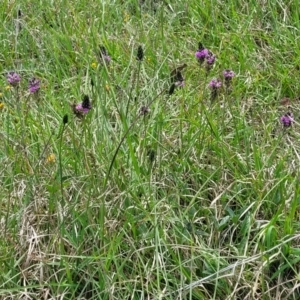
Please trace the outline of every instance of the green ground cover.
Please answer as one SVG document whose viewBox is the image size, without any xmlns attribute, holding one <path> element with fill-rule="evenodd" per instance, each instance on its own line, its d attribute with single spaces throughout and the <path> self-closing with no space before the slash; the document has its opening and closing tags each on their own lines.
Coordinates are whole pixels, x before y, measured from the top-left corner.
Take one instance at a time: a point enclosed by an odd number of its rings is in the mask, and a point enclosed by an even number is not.
<svg viewBox="0 0 300 300">
<path fill-rule="evenodd" d="M 299 129 L 300 9 L 297 1 L 169 1 L 106 1 L 27 1 L 2 0 L 0 6 L 0 163 L 0 299 L 238 299 L 300 299 L 299 207 L 300 201 L 299 172 L 300 156 Z"/>
</svg>

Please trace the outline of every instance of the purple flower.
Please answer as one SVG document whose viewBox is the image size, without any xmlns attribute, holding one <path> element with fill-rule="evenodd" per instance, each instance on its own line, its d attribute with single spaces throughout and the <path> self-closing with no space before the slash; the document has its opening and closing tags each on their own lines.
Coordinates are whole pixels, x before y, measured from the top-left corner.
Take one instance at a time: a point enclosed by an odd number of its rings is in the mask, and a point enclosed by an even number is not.
<svg viewBox="0 0 300 300">
<path fill-rule="evenodd" d="M 37 92 L 40 88 L 40 80 L 33 77 L 33 78 L 29 80 L 29 92 L 33 94 Z"/>
<path fill-rule="evenodd" d="M 108 55 L 102 55 L 103 60 L 108 64 L 110 63 L 111 59 L 112 58 Z"/>
<path fill-rule="evenodd" d="M 211 100 L 213 101 L 217 98 L 218 94 L 218 91 L 222 84 L 221 80 L 219 79 L 212 79 L 209 84 L 209 86 L 211 89 Z"/>
<path fill-rule="evenodd" d="M 108 64 L 110 63 L 111 59 L 111 57 L 109 56 L 107 51 L 105 47 L 104 46 L 100 46 L 100 56 L 102 59 L 102 61 Z"/>
<path fill-rule="evenodd" d="M 208 55 L 206 57 L 206 61 L 209 66 L 212 66 L 214 63 L 216 58 L 214 54 L 213 53 L 209 51 Z"/>
<path fill-rule="evenodd" d="M 17 86 L 19 83 L 21 79 L 21 77 L 15 72 L 9 72 L 7 75 L 7 81 L 13 86 Z"/>
<path fill-rule="evenodd" d="M 293 114 L 290 112 L 287 113 L 280 118 L 280 120 L 284 127 L 290 127 L 294 121 Z"/>
<path fill-rule="evenodd" d="M 83 114 L 87 114 L 89 112 L 90 108 L 87 108 L 82 105 L 82 103 L 78 104 L 77 103 L 76 107 L 75 107 L 77 111 Z"/>
<path fill-rule="evenodd" d="M 88 113 L 92 107 L 89 97 L 86 94 L 83 99 L 82 103 L 80 103 L 76 105 L 75 104 L 73 109 L 75 114 L 79 117 L 80 117 Z"/>
<path fill-rule="evenodd" d="M 195 54 L 195 56 L 198 61 L 200 65 L 202 65 L 209 52 L 209 50 L 205 48 L 200 48 L 200 50 L 199 48 Z"/>
<path fill-rule="evenodd" d="M 209 50 L 205 48 L 204 49 L 198 50 L 197 51 L 195 54 L 195 57 L 198 59 L 204 60 L 209 53 Z"/>
<path fill-rule="evenodd" d="M 217 89 L 221 87 L 222 83 L 220 79 L 212 79 L 209 84 L 209 88 L 210 87 L 213 89 Z"/>
<path fill-rule="evenodd" d="M 235 75 L 235 73 L 231 70 L 227 69 L 223 71 L 223 75 L 226 81 L 227 80 L 231 80 Z"/>
</svg>

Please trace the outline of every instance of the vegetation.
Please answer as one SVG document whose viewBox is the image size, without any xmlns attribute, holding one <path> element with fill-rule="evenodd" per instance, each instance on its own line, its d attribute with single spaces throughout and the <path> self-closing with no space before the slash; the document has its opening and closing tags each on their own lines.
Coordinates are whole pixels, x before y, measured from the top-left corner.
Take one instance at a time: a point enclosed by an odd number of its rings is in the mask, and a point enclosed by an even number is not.
<svg viewBox="0 0 300 300">
<path fill-rule="evenodd" d="M 300 8 L 296 1 L 195 1 L 116 0 L 38 1 L 20 1 L 3 0 L 0 5 L 1 35 L 0 70 L 0 159 L 2 167 L 0 175 L 0 299 L 300 299 L 299 205 L 300 201 L 299 170 L 300 161 L 299 126 L 299 71 L 300 65 L 299 24 Z"/>
</svg>

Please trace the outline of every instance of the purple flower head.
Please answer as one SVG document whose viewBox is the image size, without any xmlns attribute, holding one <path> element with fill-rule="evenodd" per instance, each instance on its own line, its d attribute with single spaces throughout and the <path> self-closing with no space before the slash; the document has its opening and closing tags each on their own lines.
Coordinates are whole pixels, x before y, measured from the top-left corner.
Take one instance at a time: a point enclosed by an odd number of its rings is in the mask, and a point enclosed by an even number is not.
<svg viewBox="0 0 300 300">
<path fill-rule="evenodd" d="M 206 57 L 206 61 L 209 66 L 210 64 L 210 66 L 214 64 L 216 58 L 214 54 L 213 53 L 209 51 L 209 52 Z"/>
<path fill-rule="evenodd" d="M 34 93 L 36 93 L 40 88 L 40 80 L 33 77 L 33 78 L 29 80 L 29 92 L 33 94 Z"/>
<path fill-rule="evenodd" d="M 104 46 L 100 46 L 99 49 L 100 47 L 100 55 L 103 61 L 104 62 L 108 64 L 110 63 L 111 59 L 111 58 L 108 53 L 108 52 Z"/>
<path fill-rule="evenodd" d="M 284 127 L 290 127 L 294 121 L 293 114 L 290 112 L 287 113 L 280 118 L 280 120 Z"/>
<path fill-rule="evenodd" d="M 83 99 L 82 103 L 77 104 L 75 107 L 75 108 L 77 112 L 78 113 L 83 115 L 88 113 L 91 108 L 92 108 L 90 100 L 88 96 L 86 94 Z"/>
<path fill-rule="evenodd" d="M 86 108 L 82 106 L 82 103 L 78 103 L 80 104 L 77 104 L 75 108 L 76 108 L 77 111 L 83 114 L 87 114 L 89 112 L 90 108 Z"/>
<path fill-rule="evenodd" d="M 112 58 L 108 55 L 102 55 L 103 60 L 107 63 L 110 63 L 111 59 Z"/>
<path fill-rule="evenodd" d="M 235 75 L 235 73 L 231 70 L 227 69 L 223 71 L 223 75 L 226 81 L 227 80 L 231 80 Z"/>
<path fill-rule="evenodd" d="M 195 54 L 195 57 L 200 60 L 204 60 L 207 56 L 209 54 L 209 50 L 205 48 L 204 49 L 198 50 L 197 51 Z"/>
<path fill-rule="evenodd" d="M 217 89 L 221 87 L 222 83 L 220 79 L 212 79 L 209 84 L 209 88 L 210 87 L 213 89 Z"/>
<path fill-rule="evenodd" d="M 7 81 L 13 86 L 17 86 L 19 83 L 21 79 L 21 77 L 15 72 L 9 72 L 7 75 Z"/>
</svg>

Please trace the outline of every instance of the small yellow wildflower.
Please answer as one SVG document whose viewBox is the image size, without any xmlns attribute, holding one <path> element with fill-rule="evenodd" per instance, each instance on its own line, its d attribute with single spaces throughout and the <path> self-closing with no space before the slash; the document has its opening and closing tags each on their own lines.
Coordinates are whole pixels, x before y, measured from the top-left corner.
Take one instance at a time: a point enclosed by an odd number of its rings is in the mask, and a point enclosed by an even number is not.
<svg viewBox="0 0 300 300">
<path fill-rule="evenodd" d="M 0 102 L 0 109 L 3 109 L 4 107 L 4 103 Z"/>
<path fill-rule="evenodd" d="M 47 160 L 46 158 L 47 163 L 54 163 L 56 158 L 54 154 L 50 154 L 47 158 Z"/>
<path fill-rule="evenodd" d="M 105 86 L 106 91 L 109 92 L 110 91 L 110 87 L 107 83 Z"/>
<path fill-rule="evenodd" d="M 91 65 L 92 68 L 95 69 L 97 68 L 97 63 L 95 62 L 94 61 Z"/>
<path fill-rule="evenodd" d="M 126 24 L 129 20 L 130 18 L 130 16 L 125 10 L 123 14 L 123 19 Z"/>
<path fill-rule="evenodd" d="M 8 84 L 5 88 L 6 91 L 7 89 L 7 91 L 11 89 L 12 87 L 9 85 Z"/>
</svg>

